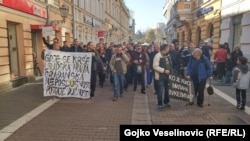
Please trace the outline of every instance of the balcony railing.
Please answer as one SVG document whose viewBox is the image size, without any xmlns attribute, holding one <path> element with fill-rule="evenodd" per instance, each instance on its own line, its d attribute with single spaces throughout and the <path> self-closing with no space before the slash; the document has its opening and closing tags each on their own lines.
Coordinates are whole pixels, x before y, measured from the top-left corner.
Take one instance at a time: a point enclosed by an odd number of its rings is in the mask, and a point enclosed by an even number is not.
<svg viewBox="0 0 250 141">
<path fill-rule="evenodd" d="M 192 18 L 192 1 L 178 1 L 176 4 L 176 8 L 177 16 L 179 20 L 187 20 L 191 18 Z"/>
<path fill-rule="evenodd" d="M 178 1 L 177 4 L 177 13 L 184 13 L 182 12 L 187 13 L 187 12 L 191 13 L 192 9 L 192 3 L 189 1 Z"/>
</svg>

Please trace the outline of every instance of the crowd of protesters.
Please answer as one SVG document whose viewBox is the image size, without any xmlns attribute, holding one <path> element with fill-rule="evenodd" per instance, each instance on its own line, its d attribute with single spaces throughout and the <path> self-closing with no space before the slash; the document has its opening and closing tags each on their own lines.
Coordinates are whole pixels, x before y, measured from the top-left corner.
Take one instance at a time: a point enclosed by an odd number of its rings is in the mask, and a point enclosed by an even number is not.
<svg viewBox="0 0 250 141">
<path fill-rule="evenodd" d="M 86 45 L 74 38 L 73 44 L 69 46 L 67 41 L 63 41 L 63 46 L 59 47 L 58 39 L 54 38 L 53 44 L 49 44 L 43 37 L 44 44 L 50 49 L 68 52 L 91 52 L 93 55 L 91 73 L 91 90 L 90 97 L 94 98 L 95 94 L 94 94 L 96 87 L 97 75 L 99 78 L 99 84 L 100 88 L 104 87 L 107 79 L 109 79 L 111 84 L 113 84 L 114 95 L 112 99 L 113 101 L 117 101 L 119 97 L 123 97 L 124 91 L 128 91 L 129 84 L 136 92 L 139 84 L 141 94 L 146 94 L 146 88 L 152 85 L 154 88 L 158 101 L 158 107 L 161 111 L 165 107 L 171 107 L 168 91 L 168 76 L 171 74 L 191 80 L 192 82 L 194 97 L 189 104 L 193 105 L 197 97 L 197 104 L 199 107 L 203 107 L 204 95 L 204 91 L 207 79 L 213 80 L 213 76 L 221 82 L 225 77 L 225 84 L 230 85 L 232 84 L 231 78 L 233 75 L 233 70 L 238 64 L 238 58 L 243 56 L 239 46 L 234 47 L 234 51 L 230 52 L 230 49 L 228 43 L 220 44 L 217 50 L 213 52 L 213 47 L 210 46 L 205 42 L 201 40 L 197 46 L 193 41 L 188 44 L 185 42 L 180 47 L 176 41 L 169 44 L 162 44 L 160 47 L 153 42 L 149 45 L 145 46 L 139 43 L 133 43 L 129 44 L 125 42 L 121 44 L 108 43 L 104 43 L 102 39 L 97 45 L 90 41 Z M 234 77 L 234 82 L 237 80 Z M 240 93 L 239 89 L 237 92 Z"/>
</svg>

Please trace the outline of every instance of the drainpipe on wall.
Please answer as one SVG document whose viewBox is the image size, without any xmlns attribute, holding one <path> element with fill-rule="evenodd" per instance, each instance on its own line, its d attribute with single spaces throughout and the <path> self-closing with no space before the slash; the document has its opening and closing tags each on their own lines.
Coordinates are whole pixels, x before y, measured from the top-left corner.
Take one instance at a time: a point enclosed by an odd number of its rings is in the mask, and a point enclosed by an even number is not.
<svg viewBox="0 0 250 141">
<path fill-rule="evenodd" d="M 46 0 L 46 6 L 47 14 L 46 25 L 49 25 L 50 23 L 50 14 L 49 16 L 50 6 L 48 1 L 50 0 Z M 47 39 L 47 41 L 50 41 L 50 36 L 48 36 Z"/>
<path fill-rule="evenodd" d="M 75 10 L 75 1 L 73 1 L 73 12 L 72 10 L 73 16 L 73 32 L 72 30 L 73 36 L 73 41 L 76 37 L 76 31 L 75 33 L 76 29 L 75 20 L 76 16 L 75 18 L 76 13 L 75 15 L 76 11 Z"/>
</svg>

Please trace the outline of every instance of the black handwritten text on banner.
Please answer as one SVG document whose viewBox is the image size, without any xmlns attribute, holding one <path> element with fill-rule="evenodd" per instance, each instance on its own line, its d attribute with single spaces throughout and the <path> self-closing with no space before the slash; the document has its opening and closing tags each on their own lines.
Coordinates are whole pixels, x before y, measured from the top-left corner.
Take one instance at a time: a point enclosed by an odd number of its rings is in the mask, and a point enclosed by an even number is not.
<svg viewBox="0 0 250 141">
<path fill-rule="evenodd" d="M 92 54 L 90 53 L 72 53 L 56 51 L 50 50 L 45 51 L 44 76 L 44 96 L 49 96 L 68 97 L 72 97 L 85 99 L 90 97 L 90 86 L 91 68 Z"/>
</svg>

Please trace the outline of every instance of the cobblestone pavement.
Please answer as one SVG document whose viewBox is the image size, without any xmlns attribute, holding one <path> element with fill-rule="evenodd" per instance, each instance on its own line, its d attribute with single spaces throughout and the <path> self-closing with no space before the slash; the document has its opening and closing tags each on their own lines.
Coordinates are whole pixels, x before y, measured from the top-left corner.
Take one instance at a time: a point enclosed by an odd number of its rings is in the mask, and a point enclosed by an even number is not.
<svg viewBox="0 0 250 141">
<path fill-rule="evenodd" d="M 70 141 L 91 141 L 100 140 L 115 141 L 119 140 L 119 124 L 130 124 L 131 122 L 133 103 L 133 97 L 132 93 L 125 93 L 124 97 L 115 102 L 111 101 L 113 92 L 111 87 L 110 86 L 103 88 L 98 88 L 95 99 L 93 100 L 67 99 L 62 99 L 57 103 L 22 127 L 6 141 Z"/>
<path fill-rule="evenodd" d="M 203 109 L 197 106 L 198 105 L 186 106 L 188 102 L 171 98 L 172 107 L 158 112 L 157 105 L 157 98 L 154 94 L 153 87 L 148 87 L 146 95 L 139 93 L 141 91 L 133 92 L 131 86 L 129 91 L 124 93 L 124 97 L 115 102 L 112 101 L 113 90 L 108 81 L 104 88 L 97 88 L 96 95 L 94 100 L 66 99 L 61 99 L 55 104 L 43 112 L 20 128 L 5 141 L 88 141 L 119 141 L 119 125 L 124 124 L 151 124 L 156 125 L 161 124 L 165 125 L 172 124 L 189 124 L 187 125 L 200 124 L 250 124 L 250 117 L 246 112 L 236 109 L 234 105 L 225 100 L 216 94 L 209 96 L 205 93 L 205 100 Z M 38 96 L 33 100 L 29 100 L 32 95 L 27 95 L 25 99 L 33 103 L 36 101 L 46 101 L 47 99 L 42 96 L 42 84 L 38 85 L 39 84 L 30 85 L 30 84 L 12 91 L 8 94 L 1 95 L 0 101 L 4 101 L 4 99 L 13 93 L 14 96 L 12 98 L 16 106 L 8 109 L 7 105 L 11 104 L 10 101 L 6 100 L 4 105 L 3 103 L 0 108 L 6 107 L 6 113 L 1 118 L 1 122 L 8 120 L 8 115 L 10 116 L 22 106 L 22 102 L 15 96 L 35 90 L 31 93 Z M 31 110 L 40 104 L 38 104 L 39 102 L 31 106 L 27 105 L 28 109 L 24 112 Z M 8 123 L 18 118 L 20 116 L 16 116 L 6 123 Z M 28 103 L 27 101 L 23 103 Z"/>
</svg>

